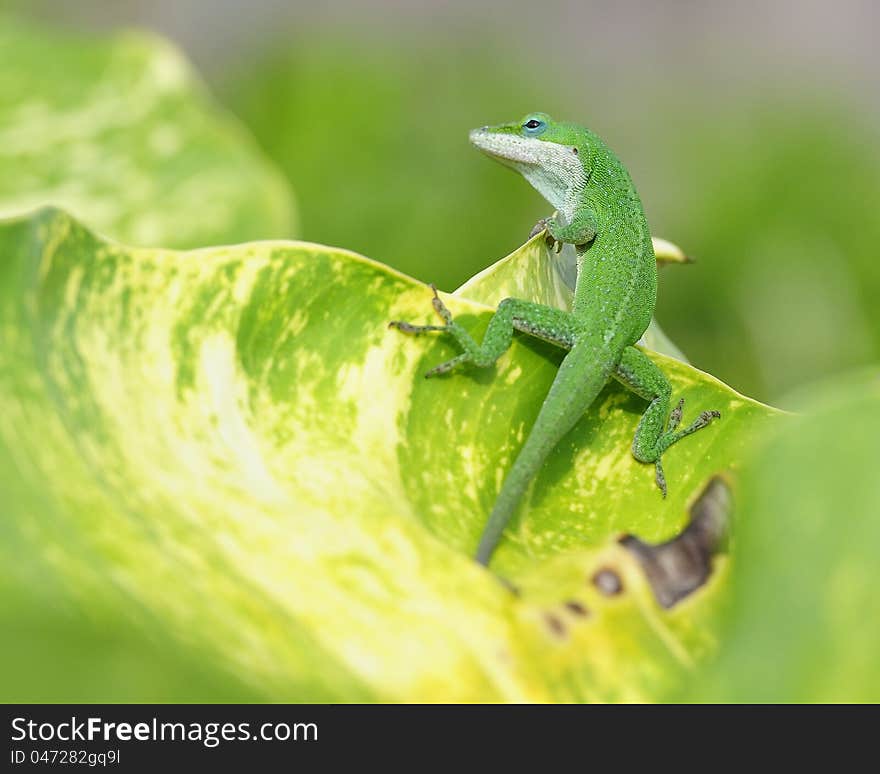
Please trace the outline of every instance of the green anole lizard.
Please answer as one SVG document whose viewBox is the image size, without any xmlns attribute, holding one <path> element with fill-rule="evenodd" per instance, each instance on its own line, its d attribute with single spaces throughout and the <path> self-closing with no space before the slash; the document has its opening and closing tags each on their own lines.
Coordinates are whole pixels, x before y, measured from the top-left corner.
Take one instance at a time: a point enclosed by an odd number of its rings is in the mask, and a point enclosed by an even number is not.
<svg viewBox="0 0 880 774">
<path fill-rule="evenodd" d="M 514 329 L 538 337 L 568 350 L 528 437 L 504 481 L 480 541 L 476 559 L 487 565 L 504 529 L 549 453 L 591 405 L 611 377 L 649 402 L 636 431 L 631 451 L 638 461 L 654 464 L 657 484 L 665 498 L 667 488 L 660 457 L 674 442 L 706 426 L 721 413 L 704 410 L 694 422 L 680 430 L 683 398 L 670 413 L 671 387 L 665 376 L 644 351 L 634 346 L 649 325 L 656 303 L 657 277 L 655 256 L 642 204 L 627 171 L 606 144 L 591 131 L 573 124 L 555 121 L 543 113 L 532 113 L 520 121 L 472 130 L 469 141 L 484 153 L 519 172 L 557 212 L 542 222 L 558 253 L 563 243 L 574 244 L 577 255 L 577 279 L 570 313 L 513 297 L 501 301 L 480 345 L 454 320 L 434 289 L 433 306 L 444 325 L 414 325 L 396 320 L 389 325 L 412 335 L 436 330 L 453 336 L 463 352 L 428 371 L 427 377 L 443 374 L 459 366 L 490 367 L 510 346 Z"/>
</svg>

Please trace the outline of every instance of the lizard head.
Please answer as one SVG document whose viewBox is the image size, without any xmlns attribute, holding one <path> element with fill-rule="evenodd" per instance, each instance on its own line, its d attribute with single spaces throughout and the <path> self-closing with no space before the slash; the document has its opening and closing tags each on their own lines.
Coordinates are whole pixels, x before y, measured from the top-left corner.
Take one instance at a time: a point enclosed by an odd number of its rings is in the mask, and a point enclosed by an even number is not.
<svg viewBox="0 0 880 774">
<path fill-rule="evenodd" d="M 528 114 L 519 121 L 493 126 L 487 126 L 472 130 L 469 136 L 470 142 L 484 153 L 519 172 L 557 209 L 561 208 L 573 189 L 582 190 L 588 180 L 593 135 L 585 129 L 572 124 L 554 121 L 548 114 L 537 112 Z"/>
</svg>

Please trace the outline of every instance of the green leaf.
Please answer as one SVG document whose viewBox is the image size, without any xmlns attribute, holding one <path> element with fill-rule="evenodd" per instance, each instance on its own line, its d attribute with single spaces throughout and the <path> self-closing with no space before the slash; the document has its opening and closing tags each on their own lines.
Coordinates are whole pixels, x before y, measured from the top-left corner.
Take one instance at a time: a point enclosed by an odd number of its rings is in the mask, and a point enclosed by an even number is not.
<svg viewBox="0 0 880 774">
<path fill-rule="evenodd" d="M 62 602 L 66 590 L 56 587 L 50 597 L 39 588 L 47 581 L 45 572 L 27 582 L 0 575 L 0 613 L 4 634 L 0 641 L 1 701 L 8 702 L 54 703 L 66 697 L 75 697 L 77 701 L 103 703 L 181 702 L 196 696 L 206 702 L 258 702 L 267 698 L 229 671 L 207 662 L 195 648 L 184 649 L 160 626 L 136 627 L 118 610 L 99 610 L 96 596 L 90 597 L 88 607 L 78 610 Z M 22 564 L 22 556 L 13 559 Z"/>
<path fill-rule="evenodd" d="M 877 559 L 880 548 L 880 373 L 874 371 L 840 378 L 803 396 L 801 416 L 779 426 L 779 431 L 750 462 L 743 475 L 740 513 L 736 527 L 736 556 L 723 648 L 718 659 L 695 681 L 687 699 L 718 702 L 880 702 L 880 569 Z"/>
<path fill-rule="evenodd" d="M 549 249 L 543 232 L 536 235 L 514 252 L 480 272 L 454 291 L 454 295 L 494 307 L 505 297 L 520 298 L 566 310 L 570 309 L 576 276 L 576 256 L 572 245 L 565 245 L 559 255 Z M 688 362 L 684 354 L 666 335 L 653 318 L 640 342 L 647 348 L 684 362 Z M 688 259 L 680 248 L 669 241 L 653 238 L 658 265 L 669 263 L 688 263 Z"/>
<path fill-rule="evenodd" d="M 278 173 L 264 161 L 251 138 L 213 102 L 185 59 L 165 40 L 140 32 L 126 32 L 110 37 L 89 37 L 37 29 L 0 15 L 0 214 L 10 215 L 48 204 L 66 207 L 96 229 L 126 243 L 184 248 L 292 235 L 295 224 L 291 193 Z"/>
<path fill-rule="evenodd" d="M 718 588 L 722 587 L 728 560 L 716 555 L 708 582 L 669 610 L 658 602 L 640 559 L 617 539 L 626 531 L 652 542 L 675 537 L 710 478 L 730 469 L 775 413 L 683 363 L 656 355 L 686 404 L 685 419 L 705 408 L 721 409 L 723 420 L 677 445 L 664 459 L 671 492 L 665 501 L 656 489 L 652 469 L 631 459 L 629 444 L 644 405 L 611 385 L 549 460 L 501 545 L 492 566 L 519 589 L 518 595 L 470 558 L 501 481 L 556 373 L 561 353 L 540 342 L 519 339 L 492 372 L 425 381 L 420 374 L 455 351 L 447 340 L 406 337 L 386 327 L 389 319 L 426 320 L 431 316 L 429 288 L 351 252 L 306 243 L 267 242 L 186 252 L 130 248 L 101 239 L 60 211 L 45 210 L 0 224 L 0 500 L 0 562 L 12 611 L 21 607 L 18 593 L 65 600 L 76 615 L 116 621 L 126 637 L 141 635 L 217 677 L 216 696 L 245 691 L 275 701 L 421 700 L 462 701 L 650 700 L 679 687 L 694 664 L 714 648 Z M 492 309 L 450 296 L 451 311 L 476 335 L 482 335 Z M 5 663 L 29 676 L 12 684 L 40 696 L 40 663 Z M 81 699 L 81 685 L 74 678 L 54 684 L 56 701 Z M 593 580 L 602 571 L 613 573 L 621 592 L 610 594 Z M 64 640 L 59 636 L 52 656 L 66 664 Z M 194 686 L 189 701 L 207 696 Z"/>
</svg>

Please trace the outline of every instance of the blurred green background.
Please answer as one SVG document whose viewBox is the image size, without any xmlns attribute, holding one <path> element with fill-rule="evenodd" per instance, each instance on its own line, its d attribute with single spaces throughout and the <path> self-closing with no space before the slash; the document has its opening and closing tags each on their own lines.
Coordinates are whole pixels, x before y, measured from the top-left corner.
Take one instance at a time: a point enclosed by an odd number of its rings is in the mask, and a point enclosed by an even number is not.
<svg viewBox="0 0 880 774">
<path fill-rule="evenodd" d="M 192 2 L 131 0 L 69 4 L 39 0 L 5 4 L 24 15 L 75 28 L 150 27 L 176 40 L 198 66 L 215 96 L 243 121 L 295 188 L 302 238 L 353 249 L 450 290 L 518 245 L 547 207 L 521 180 L 469 149 L 465 134 L 470 127 L 505 120 L 538 108 L 588 125 L 605 137 L 632 170 L 654 233 L 680 243 L 698 263 L 663 271 L 657 317 L 695 364 L 755 398 L 786 406 L 786 393 L 808 381 L 880 359 L 880 221 L 875 213 L 880 196 L 880 55 L 872 39 L 880 14 L 873 3 L 720 3 L 574 2 L 515 3 L 341 2 L 318 8 L 279 0 Z"/>
</svg>

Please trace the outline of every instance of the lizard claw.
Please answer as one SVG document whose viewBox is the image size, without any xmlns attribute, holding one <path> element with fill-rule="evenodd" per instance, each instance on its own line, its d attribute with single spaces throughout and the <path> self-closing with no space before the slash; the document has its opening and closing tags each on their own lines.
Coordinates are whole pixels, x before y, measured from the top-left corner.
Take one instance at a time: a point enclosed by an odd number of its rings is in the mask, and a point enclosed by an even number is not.
<svg viewBox="0 0 880 774">
<path fill-rule="evenodd" d="M 553 219 L 550 217 L 545 217 L 537 221 L 529 233 L 529 239 L 531 239 L 540 233 L 548 230 L 548 223 Z"/>
<path fill-rule="evenodd" d="M 446 326 L 452 325 L 452 315 L 440 298 L 437 287 L 431 282 L 430 287 L 433 293 L 432 305 L 437 314 L 443 319 Z"/>
<path fill-rule="evenodd" d="M 655 480 L 657 485 L 661 492 L 664 499 L 667 497 L 667 486 L 665 476 L 660 459 L 658 458 L 655 462 Z"/>
<path fill-rule="evenodd" d="M 546 243 L 550 246 L 554 253 L 559 254 L 562 250 L 564 243 L 553 236 L 551 229 L 555 221 L 555 217 L 551 216 L 540 219 L 531 230 L 529 234 L 529 240 L 542 232 L 546 232 Z"/>
<path fill-rule="evenodd" d="M 404 333 L 415 335 L 419 335 L 427 332 L 446 332 L 452 324 L 452 315 L 440 298 L 437 287 L 432 283 L 429 286 L 433 292 L 432 305 L 435 311 L 444 321 L 445 325 L 414 325 L 410 323 L 402 321 L 392 321 L 388 323 L 388 328 L 392 328 L 397 329 Z"/>
</svg>

